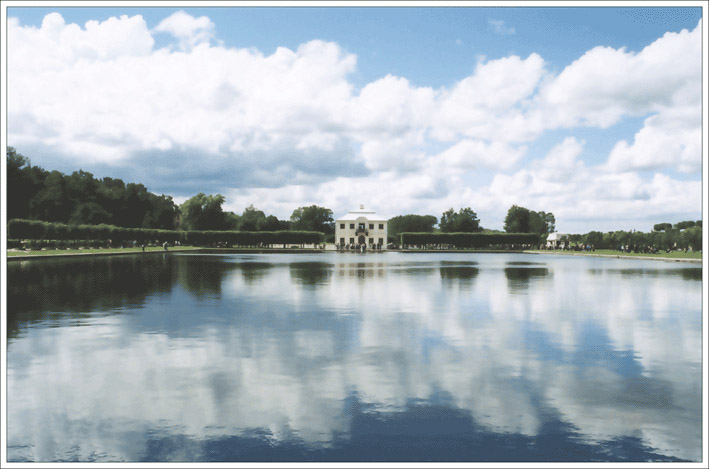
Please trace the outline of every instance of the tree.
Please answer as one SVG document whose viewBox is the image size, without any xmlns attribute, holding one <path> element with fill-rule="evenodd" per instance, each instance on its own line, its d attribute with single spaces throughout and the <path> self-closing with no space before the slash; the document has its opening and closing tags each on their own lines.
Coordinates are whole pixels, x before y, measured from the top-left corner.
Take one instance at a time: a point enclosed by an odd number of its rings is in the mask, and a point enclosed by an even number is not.
<svg viewBox="0 0 709 469">
<path fill-rule="evenodd" d="M 184 230 L 196 230 L 200 231 L 207 230 L 224 230 L 226 223 L 226 219 L 222 208 L 225 198 L 221 194 L 211 195 L 207 195 L 200 193 L 186 201 L 180 206 L 181 218 L 181 228 Z"/>
<path fill-rule="evenodd" d="M 439 226 L 442 233 L 443 232 L 476 232 L 481 230 L 477 214 L 469 207 L 465 208 L 461 208 L 457 214 L 452 207 L 442 214 Z"/>
<path fill-rule="evenodd" d="M 239 231 L 260 231 L 262 224 L 266 221 L 266 217 L 263 211 L 257 210 L 252 204 L 245 209 L 240 218 L 239 223 Z"/>
<path fill-rule="evenodd" d="M 225 230 L 231 230 L 235 231 L 239 229 L 240 219 L 241 217 L 233 212 L 229 211 L 225 213 Z"/>
<path fill-rule="evenodd" d="M 73 224 L 94 224 L 109 223 L 121 227 L 175 229 L 179 209 L 170 196 L 152 194 L 144 185 L 130 183 L 126 185 L 122 180 L 109 178 L 97 179 L 90 173 L 82 170 L 76 171 L 69 175 L 56 171 L 50 172 L 36 166 L 32 166 L 29 159 L 20 154 L 12 147 L 7 147 L 8 185 L 8 219 L 21 218 Z"/>
<path fill-rule="evenodd" d="M 12 147 L 8 147 L 7 150 L 7 216 L 8 220 L 15 218 L 22 218 L 27 219 L 32 218 L 31 214 L 30 205 L 32 200 L 42 189 L 48 172 L 38 167 L 33 167 L 29 159 L 20 154 Z"/>
<path fill-rule="evenodd" d="M 313 205 L 308 207 L 300 207 L 294 210 L 290 218 L 291 226 L 291 230 L 304 231 L 316 231 L 327 234 L 333 234 L 335 229 L 334 221 L 332 217 L 333 213 L 330 209 Z"/>
<path fill-rule="evenodd" d="M 672 224 L 668 223 L 660 223 L 654 225 L 653 228 L 654 231 L 666 231 L 672 229 Z"/>
<path fill-rule="evenodd" d="M 523 207 L 513 205 L 508 211 L 504 224 L 504 228 L 506 232 L 517 233 L 530 233 L 547 234 L 555 231 L 555 218 L 553 214 L 541 211 L 535 212 Z"/>
<path fill-rule="evenodd" d="M 504 222 L 504 230 L 509 233 L 523 233 L 530 232 L 530 211 L 526 208 L 513 205 L 508 211 L 507 215 Z"/>
<path fill-rule="evenodd" d="M 693 221 L 681 221 L 675 225 L 675 228 L 681 230 L 695 226 L 695 222 Z"/>
<path fill-rule="evenodd" d="M 262 223 L 260 227 L 260 231 L 283 231 L 288 230 L 289 226 L 288 221 L 284 220 L 280 220 L 273 215 L 268 215 Z"/>
<path fill-rule="evenodd" d="M 30 218 L 52 222 L 68 222 L 72 209 L 68 194 L 66 187 L 64 175 L 57 171 L 52 171 L 45 179 L 43 187 L 30 202 Z"/>
<path fill-rule="evenodd" d="M 148 228 L 167 229 L 172 230 L 177 229 L 180 212 L 179 208 L 174 202 L 171 196 L 162 195 L 158 196 L 150 193 L 151 210 L 148 224 L 143 223 L 143 227 Z"/>
<path fill-rule="evenodd" d="M 603 233 L 596 231 L 591 231 L 585 235 L 585 239 L 584 244 L 591 245 L 597 248 L 601 247 L 603 243 Z"/>
<path fill-rule="evenodd" d="M 421 233 L 424 232 L 432 233 L 434 231 L 434 227 L 438 222 L 437 216 L 429 215 L 420 215 L 408 214 L 394 217 L 388 220 L 388 236 L 398 240 L 399 234 L 403 232 Z"/>
</svg>

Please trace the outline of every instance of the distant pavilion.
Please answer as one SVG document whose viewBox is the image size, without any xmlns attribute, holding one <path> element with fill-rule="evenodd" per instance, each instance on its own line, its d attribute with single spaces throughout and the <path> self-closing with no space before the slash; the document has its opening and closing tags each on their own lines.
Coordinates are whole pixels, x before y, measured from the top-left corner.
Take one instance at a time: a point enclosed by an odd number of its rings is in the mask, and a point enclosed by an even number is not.
<svg viewBox="0 0 709 469">
<path fill-rule="evenodd" d="M 369 249 L 386 249 L 388 228 L 387 226 L 388 220 L 377 215 L 375 211 L 366 209 L 361 204 L 358 210 L 351 210 L 345 215 L 335 220 L 335 239 L 340 247 L 347 246 L 365 246 Z"/>
</svg>

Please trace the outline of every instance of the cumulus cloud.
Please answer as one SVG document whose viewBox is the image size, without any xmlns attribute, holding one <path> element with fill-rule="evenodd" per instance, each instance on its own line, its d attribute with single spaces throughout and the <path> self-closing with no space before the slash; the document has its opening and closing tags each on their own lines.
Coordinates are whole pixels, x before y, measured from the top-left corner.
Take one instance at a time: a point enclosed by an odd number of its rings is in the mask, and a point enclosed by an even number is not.
<svg viewBox="0 0 709 469">
<path fill-rule="evenodd" d="M 541 89 L 537 98 L 538 112 L 548 120 L 548 126 L 573 127 L 579 125 L 597 126 L 603 128 L 611 126 L 627 115 L 642 115 L 678 106 L 694 105 L 701 100 L 701 20 L 693 31 L 683 30 L 678 33 L 668 33 L 637 53 L 603 46 L 595 47 L 568 66 Z"/>
<path fill-rule="evenodd" d="M 183 50 L 190 50 L 197 44 L 208 42 L 214 38 L 215 25 L 208 17 L 204 16 L 195 18 L 183 11 L 178 11 L 163 20 L 155 27 L 154 31 L 169 33 L 179 40 L 178 46 Z"/>
<path fill-rule="evenodd" d="M 294 187 L 306 184 L 309 190 L 302 203 L 318 203 L 342 212 L 365 201 L 397 214 L 405 210 L 437 214 L 451 206 L 490 207 L 490 215 L 501 221 L 500 202 L 526 203 L 522 196 L 540 194 L 533 202 L 559 207 L 558 197 L 570 195 L 569 206 L 591 185 L 597 193 L 616 193 L 604 186 L 626 178 L 645 195 L 653 175 L 636 176 L 634 172 L 676 170 L 695 174 L 701 166 L 701 21 L 694 30 L 668 33 L 637 53 L 606 47 L 593 48 L 555 75 L 540 54 L 479 60 L 472 74 L 441 88 L 416 86 L 404 76 L 387 75 L 356 89 L 351 76 L 357 69 L 357 57 L 334 43 L 314 39 L 293 49 L 280 47 L 268 56 L 257 50 L 228 47 L 219 42 L 211 19 L 178 11 L 150 30 L 141 16 L 111 18 L 103 22 L 89 21 L 83 26 L 67 24 L 58 12 L 47 15 L 40 28 L 24 26 L 11 17 L 8 23 L 8 133 L 11 144 L 27 154 L 50 154 L 70 168 L 110 165 L 128 179 L 149 183 L 149 188 L 185 197 L 188 191 L 235 193 L 254 200 L 229 201 L 237 206 L 282 207 L 277 216 L 289 216 L 294 206 L 287 208 L 278 200 Z M 618 141 L 602 167 L 586 167 L 579 139 L 569 140 L 542 164 L 526 153 L 531 144 L 548 130 L 584 126 L 608 128 L 628 116 L 645 116 L 644 127 L 633 137 Z M 666 183 L 682 186 L 681 195 L 663 202 L 695 207 L 700 195 L 686 190 L 695 186 L 670 179 Z M 616 201 L 617 215 L 634 213 L 640 206 L 650 211 L 653 197 Z M 468 175 L 482 170 L 498 172 L 487 186 L 467 186 Z M 153 35 L 167 33 L 176 39 L 175 47 L 155 49 Z M 176 187 L 177 175 L 191 174 Z M 581 180 L 578 173 L 598 180 Z"/>
<path fill-rule="evenodd" d="M 570 221 L 607 219 L 628 221 L 628 219 L 643 218 L 649 214 L 658 217 L 666 216 L 672 213 L 680 213 L 684 216 L 701 212 L 701 181 L 680 181 L 657 172 L 650 178 L 645 178 L 634 172 L 607 172 L 604 166 L 586 166 L 579 158 L 582 152 L 583 143 L 573 138 L 567 138 L 548 152 L 544 159 L 534 161 L 528 168 L 523 168 L 512 174 L 496 174 L 488 189 L 477 190 L 476 195 L 481 207 L 492 207 L 501 205 L 506 208 L 513 204 L 523 205 L 535 210 L 551 211 L 559 219 Z"/>
<path fill-rule="evenodd" d="M 701 104 L 683 109 L 672 109 L 650 117 L 645 120 L 643 128 L 635 134 L 632 144 L 624 140 L 620 141 L 613 147 L 607 163 L 610 170 L 617 171 L 624 171 L 636 169 L 643 170 L 656 170 L 664 168 L 673 167 L 682 172 L 689 173 L 699 173 L 701 169 L 702 158 L 701 117 Z"/>
<path fill-rule="evenodd" d="M 515 147 L 503 142 L 493 142 L 489 143 L 478 140 L 463 139 L 457 143 L 438 155 L 436 159 L 437 163 L 449 168 L 456 168 L 461 170 L 474 169 L 480 167 L 484 167 L 494 169 L 510 169 L 526 153 L 526 147 Z"/>
</svg>

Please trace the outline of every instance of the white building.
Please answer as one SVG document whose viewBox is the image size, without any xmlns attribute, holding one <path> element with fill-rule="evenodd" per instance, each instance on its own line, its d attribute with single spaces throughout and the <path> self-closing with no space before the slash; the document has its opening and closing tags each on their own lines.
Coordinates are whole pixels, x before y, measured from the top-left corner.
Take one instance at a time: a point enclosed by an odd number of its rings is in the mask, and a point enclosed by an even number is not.
<svg viewBox="0 0 709 469">
<path fill-rule="evenodd" d="M 358 246 L 365 245 L 370 249 L 375 248 L 385 250 L 387 243 L 387 219 L 377 215 L 375 211 L 371 210 L 366 210 L 361 204 L 359 210 L 354 210 L 350 211 L 345 215 L 335 220 L 335 242 L 341 246 Z"/>
<path fill-rule="evenodd" d="M 562 233 L 554 232 L 547 236 L 546 244 L 547 248 L 554 249 L 563 249 L 567 244 L 568 239 L 568 235 Z"/>
</svg>

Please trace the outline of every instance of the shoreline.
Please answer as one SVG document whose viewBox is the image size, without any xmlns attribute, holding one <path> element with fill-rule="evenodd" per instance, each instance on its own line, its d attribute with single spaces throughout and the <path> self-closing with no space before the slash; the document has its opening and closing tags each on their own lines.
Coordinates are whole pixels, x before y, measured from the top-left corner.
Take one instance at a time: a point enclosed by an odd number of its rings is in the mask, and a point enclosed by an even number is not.
<svg viewBox="0 0 709 469">
<path fill-rule="evenodd" d="M 342 252 L 324 249 L 304 248 L 177 248 L 171 248 L 167 251 L 157 249 L 144 252 L 139 251 L 85 252 L 75 252 L 44 254 L 32 254 L 6 255 L 7 260 L 49 259 L 89 256 L 149 255 L 177 253 L 212 254 L 302 254 L 313 253 L 336 252 L 343 254 L 361 254 L 356 252 Z M 367 251 L 366 253 L 376 253 L 395 252 L 411 254 L 420 253 L 458 253 L 481 254 L 497 253 L 520 254 L 553 255 L 562 255 L 630 259 L 639 259 L 672 262 L 679 262 L 702 263 L 703 258 L 679 258 L 652 256 L 638 256 L 619 254 L 600 254 L 589 252 L 551 252 L 531 250 L 443 250 L 421 249 L 419 250 L 401 250 Z"/>
<path fill-rule="evenodd" d="M 576 256 L 599 257 L 611 258 L 628 259 L 635 259 L 652 260 L 672 262 L 681 262 L 702 263 L 703 258 L 677 258 L 653 256 L 636 256 L 620 254 L 598 254 L 591 252 L 555 252 L 533 251 L 522 251 L 528 254 L 567 255 Z"/>
</svg>

